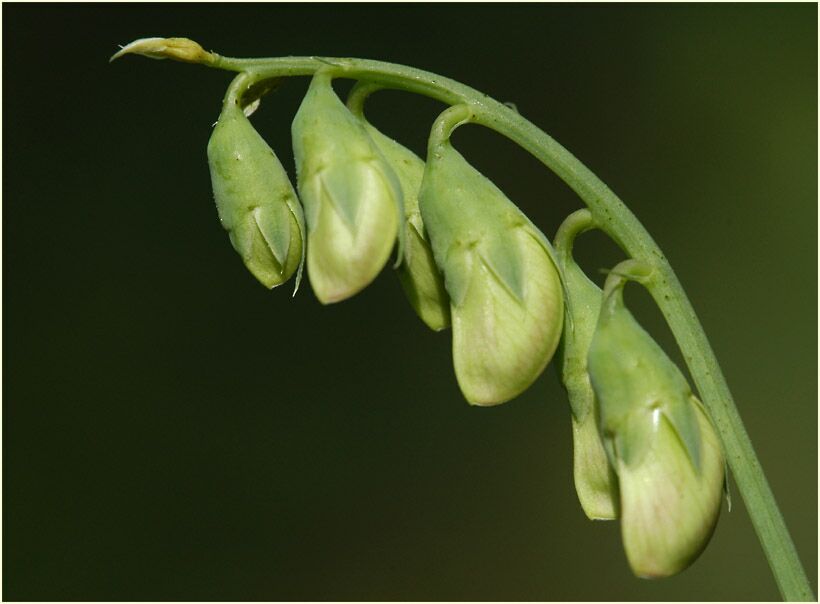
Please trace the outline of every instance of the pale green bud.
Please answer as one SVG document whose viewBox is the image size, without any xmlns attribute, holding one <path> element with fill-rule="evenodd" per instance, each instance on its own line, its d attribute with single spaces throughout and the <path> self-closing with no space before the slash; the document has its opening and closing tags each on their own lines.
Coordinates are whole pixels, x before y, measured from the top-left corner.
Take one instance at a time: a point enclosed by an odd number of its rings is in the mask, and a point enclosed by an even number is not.
<svg viewBox="0 0 820 604">
<path fill-rule="evenodd" d="M 622 304 L 622 284 L 607 292 L 589 354 L 588 365 L 591 380 L 600 405 L 601 426 L 605 444 L 619 479 L 623 543 L 631 568 L 637 576 L 652 578 L 676 574 L 690 565 L 706 546 L 715 526 L 719 512 L 724 475 L 724 461 L 718 438 L 709 419 L 680 371 Z"/>
<path fill-rule="evenodd" d="M 414 153 L 399 143 L 386 136 L 366 121 L 363 116 L 361 118 L 369 135 L 390 164 L 397 176 L 402 189 L 404 214 L 403 226 L 405 233 L 405 245 L 403 262 L 398 268 L 398 276 L 407 297 L 417 314 L 432 330 L 439 331 L 450 326 L 450 307 L 442 276 L 435 262 L 434 256 L 428 240 L 418 205 L 418 198 L 425 167 L 424 162 Z"/>
<path fill-rule="evenodd" d="M 573 442 L 573 473 L 575 489 L 584 512 L 590 520 L 612 520 L 618 517 L 618 503 L 619 499 L 618 482 L 603 446 L 595 414 L 591 413 L 583 420 L 578 420 L 573 416 L 572 420 Z"/>
<path fill-rule="evenodd" d="M 691 404 L 697 419 L 700 432 L 701 468 L 696 469 L 683 446 L 679 435 L 671 423 L 663 416 L 658 417 L 654 435 L 644 458 L 639 465 L 632 466 L 619 459 L 618 466 L 622 503 L 622 534 L 625 550 L 631 567 L 637 576 L 648 578 L 658 578 L 673 575 L 687 568 L 705 548 L 714 530 L 719 514 L 724 476 L 724 463 L 718 438 L 711 423 L 696 398 L 692 397 Z"/>
<path fill-rule="evenodd" d="M 309 279 L 318 299 L 325 304 L 340 301 L 354 295 L 372 282 L 384 266 L 396 241 L 402 212 L 401 188 L 396 176 L 358 119 L 353 116 L 333 91 L 329 74 L 317 73 L 292 123 L 293 146 L 297 170 L 297 181 L 307 220 L 308 238 L 307 262 Z"/>
<path fill-rule="evenodd" d="M 444 274 L 446 288 L 450 297 L 455 373 L 464 396 L 473 405 L 491 405 L 504 402 L 518 395 L 532 384 L 552 357 L 560 337 L 563 321 L 563 299 L 559 275 L 553 260 L 551 246 L 540 232 L 495 185 L 469 165 L 463 157 L 446 140 L 430 149 L 419 200 L 422 217 L 431 241 L 436 261 Z"/>
<path fill-rule="evenodd" d="M 272 150 L 252 126 L 233 96 L 225 102 L 208 144 L 208 158 L 215 200 L 222 226 L 228 231 L 231 243 L 253 275 L 266 287 L 272 288 L 286 281 L 299 269 L 296 284 L 298 288 L 304 256 L 304 220 L 301 206 L 286 172 Z"/>
<path fill-rule="evenodd" d="M 607 457 L 599 432 L 597 402 L 587 369 L 587 355 L 601 306 L 602 292 L 583 272 L 567 252 L 566 256 L 559 253 L 567 296 L 567 320 L 564 330 L 560 356 L 562 381 L 567 391 L 571 407 L 574 457 L 574 484 L 583 510 L 590 519 L 607 520 L 617 518 L 618 492 L 617 480 Z"/>
</svg>

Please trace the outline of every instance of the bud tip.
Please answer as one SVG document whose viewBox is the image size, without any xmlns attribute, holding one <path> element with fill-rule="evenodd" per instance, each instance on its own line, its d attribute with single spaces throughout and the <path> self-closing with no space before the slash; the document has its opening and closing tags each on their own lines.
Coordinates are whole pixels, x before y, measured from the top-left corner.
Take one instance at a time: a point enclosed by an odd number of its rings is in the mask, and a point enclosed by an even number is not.
<svg viewBox="0 0 820 604">
<path fill-rule="evenodd" d="M 171 59 L 191 63 L 210 63 L 214 61 L 215 55 L 206 51 L 195 41 L 185 38 L 172 38 L 151 37 L 136 40 L 124 46 L 109 59 L 109 63 L 127 54 L 138 54 L 153 59 Z"/>
</svg>

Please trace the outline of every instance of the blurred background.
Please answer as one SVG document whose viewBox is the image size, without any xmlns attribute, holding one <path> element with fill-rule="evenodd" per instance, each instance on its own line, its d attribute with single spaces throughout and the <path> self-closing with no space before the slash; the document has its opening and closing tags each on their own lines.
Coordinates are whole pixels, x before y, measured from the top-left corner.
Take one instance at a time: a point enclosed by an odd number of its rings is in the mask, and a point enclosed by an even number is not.
<svg viewBox="0 0 820 604">
<path fill-rule="evenodd" d="M 317 55 L 366 57 L 407 64 L 449 76 L 509 103 L 573 152 L 627 203 L 667 254 L 704 324 L 812 582 L 817 590 L 817 6 L 812 4 L 648 5 L 457 4 L 49 5 L 5 4 L 3 70 L 3 597 L 9 600 L 769 600 L 779 595 L 737 490 L 707 550 L 688 571 L 664 581 L 634 579 L 622 551 L 618 524 L 586 521 L 573 492 L 569 407 L 552 364 L 528 392 L 499 408 L 472 408 L 461 398 L 452 369 L 449 332 L 432 333 L 415 317 L 389 267 L 365 292 L 343 303 L 323 308 L 306 284 L 293 300 L 290 284 L 267 292 L 245 269 L 217 220 L 204 150 L 231 73 L 131 56 L 108 65 L 118 45 L 146 36 L 187 36 L 222 54 L 233 56 Z M 559 179 L 499 135 L 472 126 L 458 130 L 454 143 L 551 237 L 563 218 L 581 204 Z M 423 155 L 429 126 L 443 106 L 428 99 L 389 90 L 372 97 L 367 115 L 382 130 Z M 293 175 L 288 128 L 308 81 L 298 77 L 264 100 L 253 121 Z M 576 256 L 595 278 L 623 257 L 601 234 L 579 239 Z M 681 357 L 649 296 L 633 285 L 626 299 L 645 326 L 677 360 Z"/>
</svg>

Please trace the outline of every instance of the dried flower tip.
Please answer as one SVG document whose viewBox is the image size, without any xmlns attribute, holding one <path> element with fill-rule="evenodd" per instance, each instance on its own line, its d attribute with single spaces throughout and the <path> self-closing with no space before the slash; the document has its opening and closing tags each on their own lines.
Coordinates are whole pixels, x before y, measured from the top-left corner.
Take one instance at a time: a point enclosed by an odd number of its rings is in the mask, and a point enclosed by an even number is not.
<svg viewBox="0 0 820 604">
<path fill-rule="evenodd" d="M 110 58 L 110 62 L 115 60 L 127 54 L 137 54 L 153 59 L 170 59 L 184 62 L 206 64 L 214 62 L 216 58 L 214 54 L 206 51 L 195 41 L 185 38 L 167 38 L 154 37 L 135 40 L 123 47 Z"/>
</svg>

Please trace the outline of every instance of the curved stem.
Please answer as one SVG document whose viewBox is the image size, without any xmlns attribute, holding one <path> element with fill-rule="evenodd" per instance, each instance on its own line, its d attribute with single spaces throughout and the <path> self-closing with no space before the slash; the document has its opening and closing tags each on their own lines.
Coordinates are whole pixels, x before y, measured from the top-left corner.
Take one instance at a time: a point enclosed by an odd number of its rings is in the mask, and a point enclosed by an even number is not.
<svg viewBox="0 0 820 604">
<path fill-rule="evenodd" d="M 396 88 L 425 95 L 451 105 L 467 104 L 472 114 L 471 121 L 484 125 L 507 137 L 531 153 L 569 185 L 587 205 L 595 226 L 613 238 L 630 257 L 650 267 L 653 275 L 646 284 L 666 319 L 682 351 L 690 372 L 719 432 L 728 461 L 782 595 L 786 600 L 814 600 L 810 585 L 714 354 L 690 302 L 670 265 L 657 245 L 631 212 L 609 188 L 567 150 L 548 135 L 510 108 L 471 88 L 453 80 L 414 68 L 371 60 L 343 58 L 291 57 L 260 59 L 237 59 L 216 55 L 208 66 L 247 73 L 252 81 L 279 76 L 311 75 L 319 69 L 330 71 L 334 76 L 365 80 L 389 88 Z"/>
<path fill-rule="evenodd" d="M 559 227 L 554 240 L 554 248 L 557 256 L 561 264 L 565 265 L 572 260 L 572 253 L 575 239 L 579 234 L 596 228 L 595 221 L 589 209 L 583 208 L 568 215 Z"/>
<path fill-rule="evenodd" d="M 365 102 L 370 95 L 375 92 L 382 89 L 382 86 L 368 81 L 358 81 L 353 87 L 349 93 L 346 102 L 348 108 L 355 116 L 363 117 L 364 113 L 364 106 Z"/>
<path fill-rule="evenodd" d="M 248 75 L 245 73 L 241 73 L 236 76 L 227 89 L 223 99 L 223 104 L 233 103 L 240 104 L 242 95 L 248 87 Z"/>
<path fill-rule="evenodd" d="M 440 114 L 432 126 L 428 141 L 428 155 L 435 152 L 442 145 L 450 145 L 450 137 L 453 131 L 460 126 L 471 121 L 474 115 L 469 106 L 465 104 L 459 104 L 452 106 Z"/>
<path fill-rule="evenodd" d="M 609 271 L 603 290 L 603 296 L 606 297 L 616 288 L 622 289 L 623 284 L 627 281 L 633 281 L 647 286 L 651 282 L 653 275 L 653 267 L 643 261 L 631 258 L 619 263 Z"/>
</svg>

